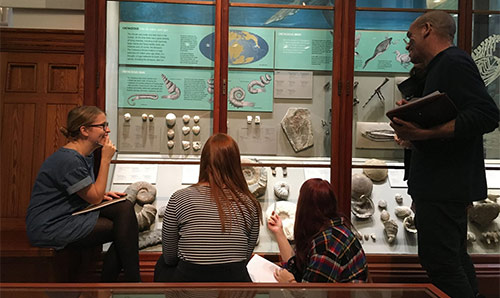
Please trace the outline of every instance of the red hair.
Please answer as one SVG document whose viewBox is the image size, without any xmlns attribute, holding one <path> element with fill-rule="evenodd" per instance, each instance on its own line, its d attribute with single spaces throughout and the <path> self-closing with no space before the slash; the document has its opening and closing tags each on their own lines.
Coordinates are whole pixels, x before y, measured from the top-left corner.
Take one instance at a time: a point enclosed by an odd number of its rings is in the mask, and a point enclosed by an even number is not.
<svg viewBox="0 0 500 298">
<path fill-rule="evenodd" d="M 332 187 L 328 181 L 317 178 L 313 178 L 306 181 L 301 187 L 298 200 L 294 228 L 294 234 L 296 249 L 296 261 L 299 271 L 302 271 L 308 264 L 307 256 L 311 247 L 313 238 L 331 224 L 330 219 L 341 218 L 337 210 L 337 200 Z"/>
<path fill-rule="evenodd" d="M 261 220 L 261 209 L 260 204 L 248 189 L 248 185 L 245 179 L 242 171 L 240 154 L 238 145 L 229 135 L 221 133 L 210 136 L 204 146 L 201 155 L 199 179 L 198 183 L 209 183 L 212 197 L 215 201 L 221 221 L 223 232 L 228 222 L 231 223 L 232 214 L 235 212 L 234 205 L 236 205 L 239 212 L 243 215 L 243 208 L 250 212 L 252 204 L 257 211 Z M 224 191 L 229 191 L 230 197 L 228 198 Z M 250 229 L 250 222 L 246 227 Z M 237 203 L 233 205 L 233 200 Z"/>
</svg>

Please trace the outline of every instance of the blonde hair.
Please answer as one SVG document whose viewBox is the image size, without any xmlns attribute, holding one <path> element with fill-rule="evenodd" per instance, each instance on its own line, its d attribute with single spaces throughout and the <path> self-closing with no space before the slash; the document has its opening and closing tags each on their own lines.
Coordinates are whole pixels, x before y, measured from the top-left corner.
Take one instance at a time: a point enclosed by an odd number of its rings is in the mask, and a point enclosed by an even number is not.
<svg viewBox="0 0 500 298">
<path fill-rule="evenodd" d="M 71 109 L 68 114 L 67 119 L 66 127 L 61 127 L 60 130 L 63 135 L 67 138 L 71 140 L 77 140 L 80 136 L 80 126 L 86 126 L 91 125 L 100 114 L 106 114 L 101 109 L 95 106 L 82 106 Z"/>
</svg>

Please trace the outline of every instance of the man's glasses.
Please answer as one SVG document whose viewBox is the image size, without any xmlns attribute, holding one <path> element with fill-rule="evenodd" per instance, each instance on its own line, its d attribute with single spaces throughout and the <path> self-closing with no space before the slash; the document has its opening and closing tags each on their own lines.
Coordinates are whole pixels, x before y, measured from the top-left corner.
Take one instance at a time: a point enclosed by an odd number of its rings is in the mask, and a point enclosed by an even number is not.
<svg viewBox="0 0 500 298">
<path fill-rule="evenodd" d="M 105 132 L 108 127 L 109 127 L 109 123 L 107 122 L 103 122 L 105 123 L 97 124 L 88 125 L 88 127 L 101 127 Z"/>
</svg>

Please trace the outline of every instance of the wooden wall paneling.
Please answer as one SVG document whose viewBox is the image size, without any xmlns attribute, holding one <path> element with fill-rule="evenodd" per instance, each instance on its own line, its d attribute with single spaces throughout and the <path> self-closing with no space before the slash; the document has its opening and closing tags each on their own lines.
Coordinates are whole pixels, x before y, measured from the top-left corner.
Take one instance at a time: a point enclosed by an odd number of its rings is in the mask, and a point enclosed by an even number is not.
<svg viewBox="0 0 500 298">
<path fill-rule="evenodd" d="M 36 127 L 35 120 L 35 104 L 4 104 L 2 118 L 2 136 L 6 138 L 1 143 L 2 176 L 1 181 L 2 187 L 2 191 L 0 203 L 0 216 L 3 218 L 23 218 L 28 204 L 31 190 L 32 178 L 31 171 L 33 160 L 33 141 Z"/>
<path fill-rule="evenodd" d="M 37 74 L 37 63 L 17 63 L 7 63 L 7 73 L 5 83 L 5 92 L 10 93 L 19 92 L 23 93 L 28 92 L 36 92 Z"/>
<path fill-rule="evenodd" d="M 65 126 L 68 112 L 73 108 L 77 106 L 76 104 L 69 104 L 65 105 L 57 104 L 47 104 L 47 117 L 45 133 L 45 144 L 44 157 L 46 158 L 53 153 L 67 142 L 66 138 L 61 133 L 59 128 Z"/>
</svg>

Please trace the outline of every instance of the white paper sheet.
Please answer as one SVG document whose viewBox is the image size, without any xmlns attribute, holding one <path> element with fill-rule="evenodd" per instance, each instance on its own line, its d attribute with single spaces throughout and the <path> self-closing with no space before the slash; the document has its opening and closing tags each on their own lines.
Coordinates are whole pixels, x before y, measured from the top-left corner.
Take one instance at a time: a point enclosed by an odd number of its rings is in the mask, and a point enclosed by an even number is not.
<svg viewBox="0 0 500 298">
<path fill-rule="evenodd" d="M 388 171 L 388 175 L 390 186 L 393 188 L 407 188 L 407 182 L 403 180 L 404 176 L 404 170 L 400 169 L 389 169 Z"/>
<path fill-rule="evenodd" d="M 330 168 L 304 168 L 304 177 L 305 181 L 312 178 L 320 178 L 325 180 L 330 181 Z"/>
<path fill-rule="evenodd" d="M 117 164 L 114 171 L 113 179 L 113 183 L 118 184 L 128 184 L 140 181 L 144 181 L 148 182 L 152 184 L 156 184 L 158 165 L 140 165 L 142 164 L 135 165 L 121 164 Z"/>
<path fill-rule="evenodd" d="M 488 189 L 500 189 L 500 171 L 496 170 L 487 170 L 486 172 L 486 176 Z"/>
<path fill-rule="evenodd" d="M 191 185 L 197 183 L 199 179 L 199 165 L 184 165 L 182 169 L 182 179 L 181 184 L 186 185 Z"/>
<path fill-rule="evenodd" d="M 275 283 L 278 281 L 274 277 L 274 271 L 281 268 L 279 266 L 256 254 L 250 259 L 247 265 L 247 269 L 250 276 L 252 282 L 271 282 Z"/>
</svg>

